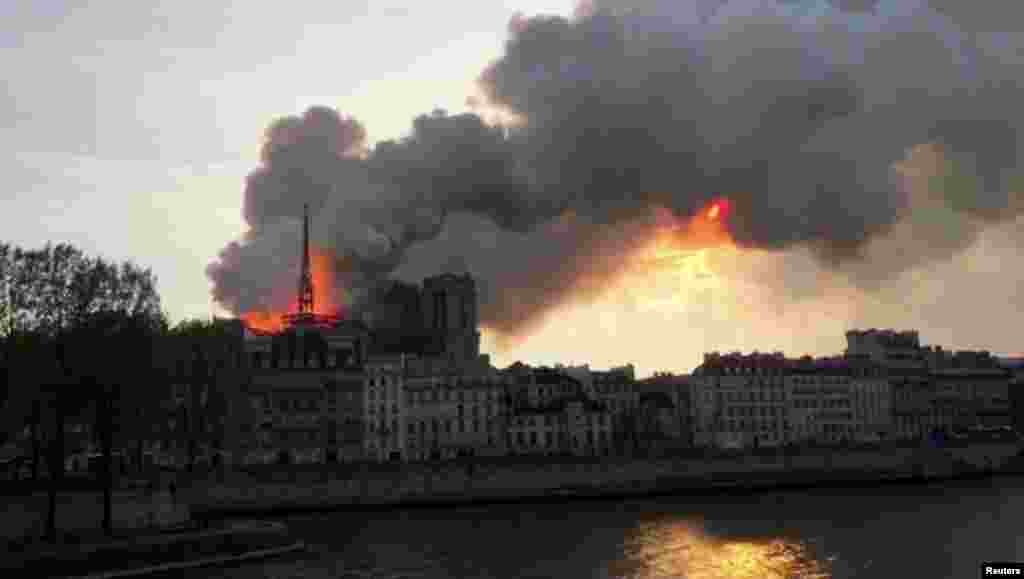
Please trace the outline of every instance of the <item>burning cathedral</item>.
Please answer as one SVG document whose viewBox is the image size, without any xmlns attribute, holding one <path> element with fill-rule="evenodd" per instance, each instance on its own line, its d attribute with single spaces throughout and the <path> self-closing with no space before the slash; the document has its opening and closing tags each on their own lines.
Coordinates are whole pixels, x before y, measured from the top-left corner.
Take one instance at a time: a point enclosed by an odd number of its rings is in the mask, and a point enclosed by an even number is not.
<svg viewBox="0 0 1024 579">
<path fill-rule="evenodd" d="M 366 304 L 356 315 L 345 317 L 315 312 L 316 290 L 311 269 L 309 234 L 309 214 L 307 205 L 304 209 L 300 270 L 296 311 L 282 315 L 280 331 L 263 331 L 246 326 L 244 334 L 246 365 L 254 369 L 289 369 L 320 368 L 353 369 L 362 367 L 372 357 L 403 354 L 443 362 L 446 366 L 458 368 L 481 361 L 476 284 L 471 276 L 447 273 L 425 279 L 422 286 L 395 281 L 377 288 Z"/>
<path fill-rule="evenodd" d="M 385 373 L 390 377 L 406 373 L 460 375 L 481 367 L 491 368 L 487 357 L 480 355 L 475 281 L 468 275 L 444 274 L 426 279 L 421 286 L 397 282 L 379 288 L 357 315 L 340 316 L 318 313 L 316 278 L 311 270 L 308 207 L 304 212 L 297 306 L 269 331 L 241 323 L 243 360 L 238 384 L 241 403 L 233 420 L 238 424 L 230 451 L 244 461 L 278 460 L 282 452 L 296 460 L 351 460 L 366 456 L 364 445 L 373 440 L 371 451 L 383 452 L 379 435 L 389 431 L 393 436 L 386 453 L 399 452 L 397 423 L 385 422 L 383 414 L 370 414 L 367 387 Z M 387 415 L 397 422 L 400 413 Z M 381 412 L 391 408 L 380 405 Z"/>
</svg>

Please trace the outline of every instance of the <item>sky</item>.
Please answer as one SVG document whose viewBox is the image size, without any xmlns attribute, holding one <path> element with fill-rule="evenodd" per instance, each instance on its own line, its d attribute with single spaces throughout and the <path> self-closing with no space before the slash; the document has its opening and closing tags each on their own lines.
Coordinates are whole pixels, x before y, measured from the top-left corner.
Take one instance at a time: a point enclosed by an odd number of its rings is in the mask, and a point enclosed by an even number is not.
<svg viewBox="0 0 1024 579">
<path fill-rule="evenodd" d="M 140 3 L 28 1 L 0 2 L 0 70 L 5 71 L 0 102 L 0 238 L 29 247 L 68 241 L 91 253 L 118 260 L 130 259 L 155 271 L 166 310 L 174 320 L 214 313 L 206 267 L 223 247 L 246 229 L 241 213 L 243 180 L 257 163 L 263 133 L 269 121 L 323 104 L 360 119 L 372 142 L 404 136 L 414 117 L 437 108 L 462 112 L 481 72 L 500 55 L 514 14 L 571 14 L 572 0 L 517 0 L 513 2 L 309 2 L 297 0 L 287 3 L 169 1 Z M 818 264 L 804 247 L 775 252 L 719 248 L 695 258 L 670 275 L 632 269 L 589 299 L 553 310 L 530 337 L 502 347 L 485 333 L 483 344 L 499 363 L 588 363 L 599 368 L 634 362 L 642 374 L 657 370 L 689 371 L 708 350 L 783 350 L 793 355 L 839 353 L 844 346 L 843 332 L 853 327 L 920 328 L 924 341 L 956 348 L 986 348 L 1004 354 L 1020 353 L 1018 334 L 1024 277 L 1016 257 L 1024 225 L 1019 218 L 983 228 L 975 242 L 949 259 L 912 268 L 889 280 L 883 290 L 867 294 Z M 899 228 L 871 249 L 881 260 L 900 253 Z M 813 19 L 818 2 L 793 2 L 794 9 Z M 928 163 L 928 150 L 908 153 L 908 165 Z"/>
<path fill-rule="evenodd" d="M 417 3 L 401 1 L 289 2 L 285 10 L 279 3 L 171 1 L 129 3 L 16 0 L 0 3 L 0 69 L 5 70 L 0 98 L 0 229 L 5 240 L 27 246 L 66 241 L 111 259 L 131 259 L 156 270 L 165 307 L 173 318 L 210 315 L 209 282 L 203 270 L 225 243 L 242 233 L 241 192 L 244 177 L 256 162 L 264 128 L 271 119 L 321 105 L 336 107 L 364 121 L 372 141 L 401 137 L 415 116 L 435 108 L 462 111 L 478 74 L 500 51 L 508 22 L 515 12 L 568 13 L 572 3 L 560 0 Z"/>
</svg>

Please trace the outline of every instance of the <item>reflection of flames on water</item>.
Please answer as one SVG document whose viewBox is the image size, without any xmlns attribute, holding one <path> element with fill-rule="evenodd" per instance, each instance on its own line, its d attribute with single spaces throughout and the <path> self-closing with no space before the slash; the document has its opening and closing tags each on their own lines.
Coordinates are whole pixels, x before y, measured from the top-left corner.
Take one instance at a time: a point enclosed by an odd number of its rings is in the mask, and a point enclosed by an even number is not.
<svg viewBox="0 0 1024 579">
<path fill-rule="evenodd" d="M 826 579 L 832 576 L 826 565 L 818 561 L 803 544 L 784 539 L 744 540 L 710 537 L 690 523 L 655 524 L 641 529 L 625 547 L 626 556 L 621 568 L 611 570 L 614 576 L 636 579 L 674 578 L 679 577 L 690 579 Z"/>
<path fill-rule="evenodd" d="M 314 304 L 314 313 L 321 316 L 343 316 L 347 295 L 337 282 L 337 274 L 344 264 L 329 250 L 310 246 L 310 271 L 315 295 Z M 298 298 L 296 288 L 286 291 L 283 286 L 281 294 L 290 296 L 285 306 L 273 307 L 241 313 L 241 317 L 249 329 L 265 332 L 279 332 L 285 329 L 284 315 L 297 313 L 298 309 Z M 282 276 L 282 284 L 287 281 L 294 288 L 298 276 Z"/>
</svg>

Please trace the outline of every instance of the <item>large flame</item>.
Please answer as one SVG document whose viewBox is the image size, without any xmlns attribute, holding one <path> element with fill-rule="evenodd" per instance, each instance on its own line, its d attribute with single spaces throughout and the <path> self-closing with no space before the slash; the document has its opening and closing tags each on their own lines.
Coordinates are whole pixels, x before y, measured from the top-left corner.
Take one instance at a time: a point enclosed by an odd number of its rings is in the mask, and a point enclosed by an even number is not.
<svg viewBox="0 0 1024 579">
<path fill-rule="evenodd" d="M 737 246 L 727 227 L 733 205 L 724 197 L 711 201 L 692 216 L 682 217 L 668 209 L 654 210 L 654 223 L 613 280 L 601 279 L 594 281 L 601 289 L 564 305 L 525 339 L 515 342 L 485 332 L 482 343 L 502 365 L 523 359 L 539 360 L 546 364 L 586 362 L 607 365 L 634 363 L 640 371 L 659 370 L 688 371 L 685 351 L 676 339 L 696 325 L 706 325 L 708 320 L 728 320 L 734 316 L 733 308 L 757 290 L 736 282 L 735 273 L 750 255 Z M 567 213 L 554 227 L 572 227 L 573 216 Z M 608 336 L 644 336 L 638 340 L 604 339 Z M 672 360 L 674 365 L 669 369 L 663 360 Z"/>
<path fill-rule="evenodd" d="M 660 211 L 658 217 L 661 224 L 651 239 L 634 258 L 634 264 L 619 285 L 644 309 L 657 309 L 677 304 L 695 290 L 721 290 L 721 282 L 714 271 L 716 262 L 736 253 L 738 249 L 726 226 L 730 205 L 726 198 L 714 200 L 690 219 L 681 219 L 668 211 Z"/>
<path fill-rule="evenodd" d="M 314 313 L 323 316 L 343 316 L 348 294 L 337 282 L 339 270 L 344 263 L 328 249 L 310 246 L 310 263 L 314 294 Z M 288 276 L 282 275 L 281 283 L 289 282 L 295 288 L 291 292 L 291 297 L 286 307 L 243 312 L 240 317 L 248 328 L 255 331 L 276 333 L 286 329 L 286 324 L 283 318 L 286 314 L 298 313 L 297 275 Z"/>
</svg>

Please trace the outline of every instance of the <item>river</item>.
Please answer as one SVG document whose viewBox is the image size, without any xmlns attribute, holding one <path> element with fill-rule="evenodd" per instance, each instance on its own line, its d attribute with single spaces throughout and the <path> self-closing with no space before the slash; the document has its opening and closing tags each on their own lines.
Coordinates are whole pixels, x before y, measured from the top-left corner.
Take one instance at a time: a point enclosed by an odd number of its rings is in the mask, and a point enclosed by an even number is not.
<svg viewBox="0 0 1024 579">
<path fill-rule="evenodd" d="M 276 578 L 526 578 L 734 579 L 890 577 L 959 578 L 976 577 L 981 560 L 1024 560 L 1024 478 L 1006 477 L 992 480 L 912 486 L 888 486 L 877 489 L 793 491 L 741 496 L 687 497 L 514 506 L 510 505 L 372 513 L 303 515 L 284 519 L 311 547 L 311 553 L 300 558 L 190 573 L 189 577 Z"/>
</svg>

